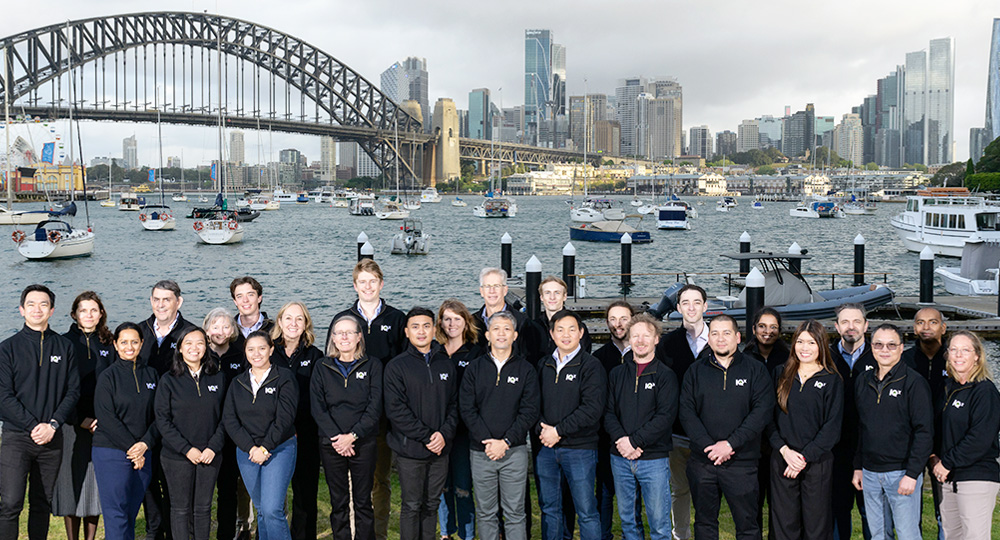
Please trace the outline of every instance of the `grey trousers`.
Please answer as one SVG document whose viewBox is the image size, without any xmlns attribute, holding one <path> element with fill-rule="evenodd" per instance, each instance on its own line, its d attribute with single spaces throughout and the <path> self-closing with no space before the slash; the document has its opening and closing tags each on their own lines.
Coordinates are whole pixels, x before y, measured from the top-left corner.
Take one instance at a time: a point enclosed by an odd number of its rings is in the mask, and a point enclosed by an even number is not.
<svg viewBox="0 0 1000 540">
<path fill-rule="evenodd" d="M 502 459 L 495 461 L 488 458 L 484 451 L 470 450 L 473 491 L 475 498 L 478 535 L 481 540 L 496 540 L 500 538 L 498 516 L 498 510 L 502 507 L 505 525 L 505 540 L 526 540 L 525 519 L 525 497 L 527 486 L 529 455 L 527 447 L 522 445 L 509 449 Z"/>
</svg>

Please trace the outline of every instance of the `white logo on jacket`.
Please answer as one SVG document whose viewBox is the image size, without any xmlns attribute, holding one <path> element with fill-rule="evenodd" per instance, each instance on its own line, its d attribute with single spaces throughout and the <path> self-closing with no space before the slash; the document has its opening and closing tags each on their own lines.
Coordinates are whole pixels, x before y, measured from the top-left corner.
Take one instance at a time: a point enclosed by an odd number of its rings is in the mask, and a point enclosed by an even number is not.
<svg viewBox="0 0 1000 540">
<path fill-rule="evenodd" d="M 380 328 L 382 332 L 387 332 L 391 329 L 391 325 L 381 325 Z"/>
<path fill-rule="evenodd" d="M 892 397 L 897 397 L 901 395 L 902 394 L 902 390 L 898 389 L 890 389 L 888 394 Z"/>
<path fill-rule="evenodd" d="M 360 380 L 364 380 L 366 378 L 367 374 L 367 372 L 356 372 L 355 377 L 356 375 L 356 379 Z"/>
<path fill-rule="evenodd" d="M 441 373 L 440 372 L 439 377 L 441 381 L 447 381 L 448 379 L 449 374 L 447 373 Z"/>
<path fill-rule="evenodd" d="M 213 392 L 217 392 L 218 390 L 218 385 L 208 385 L 207 387 L 208 391 Z"/>
<path fill-rule="evenodd" d="M 61 360 L 61 356 L 59 355 L 54 355 L 50 356 L 50 362 L 53 363 L 59 363 Z"/>
<path fill-rule="evenodd" d="M 173 342 L 170 344 L 170 348 L 175 349 L 176 349 L 177 344 L 175 343 L 177 342 Z"/>
<path fill-rule="evenodd" d="M 508 384 L 517 384 L 519 380 L 519 378 L 517 377 L 509 376 L 507 379 Z"/>
<path fill-rule="evenodd" d="M 102 350 L 101 349 L 100 354 L 103 357 L 107 357 L 109 353 L 109 351 L 107 350 Z"/>
<path fill-rule="evenodd" d="M 655 387 L 655 383 L 653 382 L 647 382 L 646 384 L 645 382 L 644 389 L 647 390 L 651 390 Z"/>
<path fill-rule="evenodd" d="M 746 382 L 747 384 L 747 379 L 736 379 L 735 382 L 736 386 L 745 386 Z"/>
<path fill-rule="evenodd" d="M 565 378 L 566 381 L 574 381 L 576 378 L 576 374 L 567 374 Z"/>
<path fill-rule="evenodd" d="M 154 390 L 156 387 L 156 383 L 147 382 L 146 385 L 147 389 L 152 390 Z"/>
<path fill-rule="evenodd" d="M 232 364 L 230 364 L 230 368 L 235 371 L 238 370 L 242 369 L 241 368 L 240 364 L 234 363 Z"/>
<path fill-rule="evenodd" d="M 827 384 L 825 383 L 820 381 L 816 381 L 814 384 L 814 387 L 820 389 L 821 389 Z"/>
<path fill-rule="evenodd" d="M 300 366 L 303 367 L 308 367 L 311 362 L 311 360 L 304 360 L 300 362 Z"/>
<path fill-rule="evenodd" d="M 874 369 L 874 366 L 870 365 L 866 365 L 865 367 L 865 371 L 868 371 Z"/>
<path fill-rule="evenodd" d="M 964 403 L 956 399 L 956 400 L 953 401 L 952 405 L 956 408 L 960 408 L 964 406 Z"/>
<path fill-rule="evenodd" d="M 463 368 L 468 366 L 469 365 L 469 361 L 465 360 L 462 360 L 458 362 L 458 366 Z"/>
<path fill-rule="evenodd" d="M 265 393 L 268 394 L 274 394 L 276 390 L 276 387 L 267 387 L 269 388 L 265 388 Z"/>
</svg>

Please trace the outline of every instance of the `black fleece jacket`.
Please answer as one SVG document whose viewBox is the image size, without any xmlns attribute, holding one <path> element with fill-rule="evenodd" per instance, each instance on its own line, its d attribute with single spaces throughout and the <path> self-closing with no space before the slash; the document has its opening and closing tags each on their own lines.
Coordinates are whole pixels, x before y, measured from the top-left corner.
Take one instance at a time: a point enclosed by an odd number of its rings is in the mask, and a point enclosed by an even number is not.
<svg viewBox="0 0 1000 540">
<path fill-rule="evenodd" d="M 322 352 L 315 346 L 306 347 L 301 344 L 295 349 L 290 357 L 286 354 L 284 346 L 279 339 L 274 345 L 274 350 L 270 358 L 271 364 L 289 369 L 295 376 L 299 391 L 296 418 L 297 431 L 308 430 L 312 432 L 316 431 L 316 425 L 312 417 L 310 405 L 310 394 L 309 390 L 314 369 L 324 356 Z"/>
<path fill-rule="evenodd" d="M 682 387 L 688 369 L 699 359 L 707 357 L 711 352 L 707 344 L 700 352 L 697 357 L 692 353 L 686 337 L 687 330 L 682 326 L 661 336 L 660 341 L 656 348 L 656 357 L 663 362 L 674 371 L 678 382 Z M 687 436 L 679 414 L 673 426 L 673 434 L 681 436 Z"/>
<path fill-rule="evenodd" d="M 876 472 L 905 470 L 907 476 L 916 479 L 924 469 L 932 450 L 933 440 L 933 409 L 929 383 L 914 370 L 900 360 L 880 382 L 877 378 L 878 369 L 869 370 L 855 380 L 855 396 L 859 417 L 859 433 L 858 450 L 854 458 L 855 470 L 866 469 Z"/>
<path fill-rule="evenodd" d="M 386 416 L 390 423 L 390 431 L 387 437 L 388 446 L 398 454 L 411 459 L 428 459 L 437 456 L 425 447 L 435 432 L 441 432 L 446 442 L 442 455 L 450 453 L 458 421 L 457 396 L 459 383 L 455 366 L 437 342 L 433 342 L 427 358 L 412 345 L 389 362 L 384 373 L 384 403 Z"/>
<path fill-rule="evenodd" d="M 155 424 L 154 401 L 159 376 L 155 369 L 144 365 L 139 359 L 135 362 L 124 360 L 118 360 L 102 372 L 98 379 L 94 405 L 98 425 L 93 438 L 93 446 L 125 451 L 138 442 L 144 442 L 150 450 L 159 440 L 159 433 Z"/>
<path fill-rule="evenodd" d="M 161 377 L 154 402 L 157 427 L 161 435 L 163 446 L 162 455 L 178 460 L 186 459 L 186 454 L 192 447 L 200 450 L 211 449 L 217 454 L 221 453 L 224 440 L 224 428 L 222 424 L 222 411 L 225 398 L 226 385 L 225 376 L 221 371 L 211 375 L 206 375 L 204 368 L 197 382 L 187 370 L 180 376 L 169 373 Z"/>
<path fill-rule="evenodd" d="M 804 382 L 795 374 L 786 404 L 787 412 L 782 411 L 779 405 L 774 407 L 774 421 L 766 430 L 772 448 L 777 451 L 786 445 L 803 455 L 808 464 L 831 458 L 833 448 L 840 438 L 844 404 L 843 395 L 843 382 L 839 375 L 830 371 L 821 370 Z M 784 369 L 783 365 L 774 369 L 774 386 L 777 391 Z"/>
<path fill-rule="evenodd" d="M 524 336 L 519 338 L 522 342 L 527 353 L 527 360 L 537 367 L 540 361 L 549 356 L 556 350 L 556 345 L 551 335 L 548 318 L 543 310 L 539 318 L 526 321 L 523 328 Z M 580 343 L 584 352 L 592 353 L 592 339 L 585 324 Z"/>
<path fill-rule="evenodd" d="M 223 423 L 227 434 L 242 451 L 249 452 L 254 446 L 262 446 L 270 452 L 295 435 L 295 417 L 299 393 L 294 376 L 289 369 L 272 365 L 271 370 L 263 381 L 255 397 L 252 390 L 249 370 L 237 376 L 227 390 L 226 399 L 223 411 Z"/>
<path fill-rule="evenodd" d="M 607 406 L 604 417 L 604 426 L 610 436 L 612 454 L 621 456 L 614 442 L 627 435 L 632 446 L 643 450 L 640 460 L 666 458 L 672 448 L 671 430 L 678 410 L 679 386 L 674 373 L 665 364 L 654 358 L 644 369 L 641 375 L 637 375 L 638 367 L 633 359 L 612 369 L 609 377 Z"/>
<path fill-rule="evenodd" d="M 831 355 L 844 383 L 844 405 L 842 419 L 840 440 L 834 447 L 834 458 L 846 466 L 852 466 L 858 444 L 859 424 L 857 405 L 855 395 L 856 381 L 861 378 L 865 372 L 876 369 L 876 363 L 871 350 L 871 343 L 866 340 L 864 344 L 864 349 L 852 368 L 845 361 L 839 349 L 840 340 L 835 340 L 831 345 Z"/>
<path fill-rule="evenodd" d="M 459 386 L 459 402 L 461 398 L 461 386 L 467 368 L 473 361 L 484 353 L 483 349 L 474 343 L 464 343 L 454 354 L 448 355 L 450 359 L 456 367 L 456 374 Z M 458 426 L 457 424 L 456 435 L 468 434 L 468 429 L 461 416 L 460 411 Z M 443 344 L 442 349 L 447 355 L 447 352 Z"/>
<path fill-rule="evenodd" d="M 605 409 L 607 389 L 607 376 L 599 360 L 590 354 L 581 350 L 557 373 L 555 359 L 551 356 L 543 360 L 539 373 L 539 383 L 541 395 L 541 411 L 536 433 L 540 433 L 542 423 L 555 427 L 560 437 L 557 447 L 580 449 L 597 449 L 599 436 L 598 432 Z"/>
<path fill-rule="evenodd" d="M 474 360 L 466 369 L 459 393 L 459 407 L 464 423 L 468 426 L 471 448 L 481 451 L 486 448 L 482 441 L 488 439 L 505 440 L 510 447 L 526 445 L 527 434 L 537 420 L 539 412 L 539 395 L 537 373 L 530 363 L 521 356 L 514 355 L 504 362 L 499 372 L 490 354 L 486 353 Z"/>
<path fill-rule="evenodd" d="M 46 423 L 53 419 L 60 425 L 75 418 L 74 413 L 80 394 L 80 385 L 77 367 L 76 349 L 73 343 L 49 328 L 42 332 L 36 331 L 24 326 L 19 332 L 0 343 L 0 418 L 3 422 L 3 431 L 30 433 L 39 423 Z"/>
<path fill-rule="evenodd" d="M 78 401 L 74 417 L 70 421 L 77 425 L 85 418 L 94 418 L 94 411 L 93 402 L 97 379 L 100 373 L 109 366 L 117 359 L 113 343 L 105 344 L 101 342 L 96 332 L 86 333 L 81 330 L 76 323 L 72 323 L 70 328 L 63 336 L 74 344 L 76 348 L 76 364 L 80 382 L 80 397 Z"/>
<path fill-rule="evenodd" d="M 942 344 L 933 358 L 928 358 L 920 348 L 919 342 L 903 352 L 902 360 L 928 381 L 933 399 L 933 404 L 943 400 L 945 381 L 949 378 L 946 370 L 945 349 Z"/>
<path fill-rule="evenodd" d="M 764 364 L 772 375 L 776 373 L 776 369 L 782 367 L 787 360 L 789 355 L 789 349 L 787 345 L 783 340 L 779 338 L 772 347 L 771 351 L 767 358 L 762 355 L 759 349 L 759 343 L 756 339 L 752 339 L 743 352 Z"/>
<path fill-rule="evenodd" d="M 384 300 L 380 300 L 381 308 L 378 314 L 369 324 L 359 310 L 358 300 L 349 308 L 339 313 L 331 320 L 325 344 L 330 342 L 330 337 L 333 331 L 333 322 L 342 315 L 351 314 L 359 320 L 364 333 L 365 345 L 365 352 L 369 358 L 381 360 L 384 367 L 390 360 L 403 352 L 408 344 L 404 331 L 405 327 L 405 315 L 402 311 L 387 304 Z"/>
<path fill-rule="evenodd" d="M 609 374 L 616 367 L 623 364 L 627 358 L 631 358 L 631 353 L 630 349 L 623 354 L 613 342 L 609 341 L 592 353 L 601 363 L 605 370 Z M 626 347 L 628 346 L 626 342 Z"/>
<path fill-rule="evenodd" d="M 155 315 L 151 316 L 139 325 L 142 331 L 142 347 L 140 351 L 139 359 L 144 364 L 155 369 L 160 376 L 170 371 L 179 336 L 185 329 L 194 325 L 188 321 L 178 311 L 176 322 L 173 328 L 163 339 L 162 343 L 158 343 L 154 329 Z"/>
<path fill-rule="evenodd" d="M 319 435 L 323 440 L 345 433 L 353 433 L 361 440 L 377 435 L 379 420 L 382 414 L 383 394 L 383 367 L 381 361 L 371 359 L 366 356 L 351 362 L 346 379 L 331 357 L 323 357 L 314 370 L 310 383 L 311 413 L 318 427 Z"/>
<path fill-rule="evenodd" d="M 210 348 L 210 353 L 220 367 L 220 371 L 225 375 L 227 389 L 235 377 L 249 369 L 245 359 L 245 346 L 237 346 L 235 342 L 230 344 L 226 352 L 220 355 Z"/>
<path fill-rule="evenodd" d="M 935 432 L 940 435 L 936 437 L 935 453 L 949 471 L 948 482 L 979 481 L 1000 482 L 1000 465 L 997 460 L 1000 453 L 997 434 L 1000 430 L 1000 394 L 992 381 L 986 380 L 974 383 L 959 384 L 956 380 L 949 378 L 945 385 L 944 397 L 937 408 Z"/>
<path fill-rule="evenodd" d="M 682 386 L 679 407 L 679 416 L 690 441 L 692 459 L 709 461 L 703 449 L 725 439 L 736 453 L 730 460 L 735 463 L 756 463 L 760 456 L 761 435 L 771 419 L 775 405 L 775 394 L 772 381 L 764 365 L 740 352 L 736 352 L 728 368 L 723 368 L 712 354 L 695 362 L 687 371 Z"/>
<path fill-rule="evenodd" d="M 505 304 L 504 310 L 513 315 L 517 324 L 515 329 L 518 333 L 518 337 L 515 341 L 513 350 L 515 354 L 520 354 L 531 360 L 533 355 L 529 349 L 530 342 L 533 338 L 537 342 L 534 334 L 534 330 L 530 324 L 527 315 L 520 311 L 513 310 L 509 304 Z M 489 344 L 485 334 L 487 329 L 486 322 L 484 318 L 486 308 L 485 304 L 476 311 L 472 313 L 473 317 L 476 322 L 476 326 L 478 337 L 477 345 L 484 351 L 489 348 Z"/>
</svg>

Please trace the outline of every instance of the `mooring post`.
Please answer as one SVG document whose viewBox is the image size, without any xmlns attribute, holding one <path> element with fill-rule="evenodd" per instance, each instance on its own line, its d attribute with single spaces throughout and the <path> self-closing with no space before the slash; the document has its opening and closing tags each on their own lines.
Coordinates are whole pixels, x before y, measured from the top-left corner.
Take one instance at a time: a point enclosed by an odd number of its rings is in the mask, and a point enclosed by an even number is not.
<svg viewBox="0 0 1000 540">
<path fill-rule="evenodd" d="M 865 284 L 865 238 L 859 233 L 854 240 L 854 285 L 859 286 Z"/>
<path fill-rule="evenodd" d="M 789 258 L 789 265 L 793 273 L 800 276 L 802 271 L 801 267 L 802 261 L 798 258 Z M 788 249 L 788 255 L 802 255 L 802 250 L 797 242 L 793 242 Z"/>
<path fill-rule="evenodd" d="M 512 277 L 512 238 L 506 231 L 501 238 L 501 267 L 507 274 L 508 278 Z"/>
<path fill-rule="evenodd" d="M 928 245 L 920 253 L 920 269 L 919 292 L 919 303 L 924 304 L 929 304 L 933 303 L 934 267 L 934 254 Z"/>
<path fill-rule="evenodd" d="M 564 247 L 562 251 L 563 257 L 563 280 L 566 284 L 567 290 L 567 294 L 571 297 L 575 297 L 575 264 L 576 250 L 572 243 L 568 242 Z"/>
<path fill-rule="evenodd" d="M 525 286 L 526 290 L 525 309 L 526 314 L 530 320 L 536 320 L 540 314 L 540 301 L 539 288 L 541 281 L 542 265 L 536 256 L 532 255 L 525 265 Z"/>
<path fill-rule="evenodd" d="M 369 238 L 366 233 L 362 231 L 357 238 L 357 259 L 359 262 L 362 258 L 362 246 L 368 242 Z"/>
<path fill-rule="evenodd" d="M 634 284 L 631 279 L 632 269 L 632 239 L 630 234 L 626 233 L 622 235 L 620 242 L 621 246 L 621 294 L 626 297 L 629 293 L 631 288 Z"/>
<path fill-rule="evenodd" d="M 745 230 L 739 238 L 739 253 L 749 253 L 751 246 L 751 236 Z M 745 278 L 750 271 L 750 259 L 740 260 L 739 265 L 740 275 Z"/>
<path fill-rule="evenodd" d="M 746 277 L 746 333 L 745 340 L 753 335 L 753 321 L 760 310 L 764 307 L 765 289 L 765 279 L 763 275 L 757 268 L 753 268 Z"/>
</svg>

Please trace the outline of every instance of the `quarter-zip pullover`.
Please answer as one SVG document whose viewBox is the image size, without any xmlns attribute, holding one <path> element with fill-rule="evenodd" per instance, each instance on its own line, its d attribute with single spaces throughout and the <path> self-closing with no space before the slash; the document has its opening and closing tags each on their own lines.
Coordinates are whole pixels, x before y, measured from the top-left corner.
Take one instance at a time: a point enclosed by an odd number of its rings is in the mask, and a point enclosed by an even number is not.
<svg viewBox="0 0 1000 540">
<path fill-rule="evenodd" d="M 933 399 L 934 404 L 944 399 L 943 395 L 945 382 L 949 378 L 946 370 L 945 349 L 943 344 L 932 358 L 928 358 L 921 349 L 918 342 L 903 353 L 902 360 L 928 381 Z"/>
<path fill-rule="evenodd" d="M 781 373 L 778 369 L 783 366 L 787 360 L 789 355 L 789 349 L 783 340 L 779 337 L 772 347 L 771 351 L 766 359 L 760 352 L 759 347 L 759 343 L 755 338 L 750 342 L 744 350 L 744 354 L 750 356 L 764 364 L 768 369 L 769 374 Z"/>
<path fill-rule="evenodd" d="M 536 371 L 524 357 L 514 354 L 503 363 L 499 372 L 491 355 L 487 353 L 475 359 L 466 369 L 459 393 L 459 407 L 462 419 L 469 429 L 471 449 L 481 451 L 486 448 L 482 441 L 488 439 L 504 440 L 512 447 L 526 445 L 528 430 L 534 426 L 539 414 L 539 391 Z"/>
<path fill-rule="evenodd" d="M 176 322 L 173 328 L 164 338 L 162 343 L 158 343 L 154 327 L 155 315 L 151 316 L 140 324 L 142 332 L 142 347 L 140 351 L 139 359 L 146 365 L 155 369 L 160 376 L 170 371 L 177 345 L 177 340 L 184 330 L 194 326 L 178 312 Z"/>
<path fill-rule="evenodd" d="M 555 351 L 557 347 L 551 336 L 549 320 L 543 309 L 540 317 L 526 322 L 523 328 L 524 338 L 519 337 L 519 341 L 522 341 L 529 362 L 536 366 Z M 582 326 L 583 333 L 580 343 L 583 351 L 590 353 L 592 349 L 592 340 L 587 325 Z"/>
<path fill-rule="evenodd" d="M 86 333 L 80 329 L 76 323 L 72 323 L 68 331 L 63 336 L 74 344 L 76 349 L 76 363 L 80 384 L 80 395 L 74 416 L 70 421 L 77 425 L 85 418 L 94 418 L 94 408 L 93 404 L 97 378 L 101 372 L 112 364 L 117 358 L 113 344 L 105 344 L 101 342 L 97 332 Z"/>
<path fill-rule="evenodd" d="M 360 440 L 375 436 L 378 432 L 379 420 L 382 414 L 383 388 L 383 367 L 381 361 L 370 359 L 366 356 L 350 363 L 346 378 L 341 372 L 331 357 L 323 357 L 313 372 L 310 384 L 311 412 L 318 426 L 320 438 L 323 440 L 345 433 L 354 433 Z"/>
<path fill-rule="evenodd" d="M 459 401 L 460 403 L 461 386 L 467 367 L 476 359 L 484 353 L 482 348 L 474 343 L 463 343 L 461 347 L 452 354 L 448 355 L 450 359 L 456 367 L 456 373 L 459 390 Z M 468 432 L 468 428 L 461 416 L 460 410 L 459 419 L 456 430 L 456 434 L 464 434 Z M 442 350 L 447 354 L 446 348 L 442 344 Z"/>
<path fill-rule="evenodd" d="M 3 422 L 3 431 L 28 433 L 40 423 L 46 423 L 53 419 L 61 425 L 72 417 L 80 395 L 80 385 L 78 371 L 76 367 L 76 348 L 70 341 L 49 328 L 41 332 L 33 330 L 25 325 L 19 332 L 0 343 L 0 418 Z"/>
<path fill-rule="evenodd" d="M 699 359 L 707 357 L 711 352 L 710 348 L 706 345 L 696 358 L 692 352 L 687 339 L 687 329 L 682 326 L 661 336 L 656 348 L 656 357 L 673 370 L 678 382 L 682 386 L 688 369 Z M 673 427 L 673 434 L 681 436 L 687 436 L 679 413 Z"/>
<path fill-rule="evenodd" d="M 843 382 L 838 374 L 822 369 L 803 382 L 796 373 L 786 402 L 787 414 L 778 406 L 774 406 L 774 422 L 768 427 L 767 432 L 771 446 L 776 452 L 786 445 L 804 456 L 807 463 L 812 463 L 832 457 L 832 449 L 840 438 L 844 404 L 843 391 Z M 784 368 L 780 366 L 774 370 L 774 388 L 778 387 Z"/>
<path fill-rule="evenodd" d="M 878 369 L 869 370 L 855 380 L 855 396 L 859 419 L 859 433 L 858 450 L 855 456 L 855 469 L 865 469 L 876 472 L 905 470 L 907 476 L 916 479 L 924 469 L 931 453 L 933 441 L 933 415 L 930 388 L 926 380 L 900 360 L 881 381 L 877 377 Z"/>
<path fill-rule="evenodd" d="M 441 432 L 446 442 L 442 455 L 449 454 L 455 434 L 458 420 L 457 402 L 458 382 L 455 366 L 437 342 L 433 342 L 427 358 L 411 344 L 404 352 L 391 360 L 386 367 L 384 374 L 384 398 L 385 412 L 390 424 L 390 431 L 387 437 L 388 446 L 398 454 L 411 459 L 426 459 L 437 456 L 425 447 L 435 432 Z"/>
<path fill-rule="evenodd" d="M 237 376 L 227 390 L 225 404 L 223 410 L 223 423 L 227 434 L 242 451 L 249 452 L 253 447 L 262 446 L 267 450 L 273 450 L 293 436 L 295 432 L 294 422 L 298 400 L 298 390 L 293 374 L 286 368 L 272 365 L 267 377 L 263 380 L 256 395 L 252 391 L 249 370 Z"/>
<path fill-rule="evenodd" d="M 125 451 L 138 442 L 144 442 L 151 450 L 158 440 L 159 434 L 155 424 L 154 409 L 154 400 L 159 376 L 155 369 L 145 365 L 138 358 L 137 361 L 118 360 L 102 372 L 98 379 L 94 405 L 98 425 L 93 438 L 93 446 L 116 449 Z"/>
<path fill-rule="evenodd" d="M 1000 430 L 1000 394 L 992 381 L 986 380 L 974 383 L 959 384 L 956 380 L 949 378 L 945 385 L 944 398 L 938 402 L 936 432 L 941 434 L 936 437 L 935 453 L 949 471 L 948 482 L 979 481 L 1000 482 L 1000 465 L 997 460 L 1000 454 L 997 435 Z"/>
<path fill-rule="evenodd" d="M 535 429 L 540 432 L 541 422 L 554 427 L 561 438 L 556 447 L 578 449 L 597 449 L 599 436 L 598 432 L 606 404 L 607 384 L 607 376 L 599 360 L 591 354 L 580 350 L 561 370 L 557 370 L 555 359 L 551 356 L 544 360 L 539 372 L 539 383 L 541 395 L 541 408 L 539 422 Z"/>
<path fill-rule="evenodd" d="M 535 335 L 530 336 L 527 334 L 533 334 L 534 330 L 530 324 L 526 314 L 513 308 L 510 304 L 505 304 L 503 311 L 507 312 L 514 316 L 516 323 L 516 331 L 519 337 L 515 340 L 512 351 L 516 354 L 520 354 L 531 360 L 531 353 L 528 342 L 535 338 L 537 344 L 537 339 Z M 485 313 L 486 308 L 485 304 L 476 311 L 472 313 L 473 317 L 476 322 L 476 328 L 478 336 L 477 345 L 484 351 L 488 349 L 489 345 L 486 335 L 487 325 L 483 317 Z"/>
<path fill-rule="evenodd" d="M 624 353 L 612 342 L 610 341 L 595 351 L 593 354 L 601 363 L 605 370 L 609 374 L 616 367 L 625 363 L 627 359 L 631 358 L 631 350 L 628 344 L 625 344 L 626 348 Z"/>
<path fill-rule="evenodd" d="M 873 356 L 870 342 L 865 341 L 863 351 L 852 367 L 847 363 L 839 349 L 839 339 L 830 344 L 831 354 L 838 372 L 842 377 L 844 384 L 844 405 L 842 419 L 840 441 L 834 446 L 834 455 L 852 457 L 857 450 L 859 433 L 857 405 L 855 395 L 856 381 L 861 378 L 864 373 L 876 369 L 877 365 Z"/>
<path fill-rule="evenodd" d="M 638 365 L 632 360 L 615 367 L 609 376 L 607 405 L 604 417 L 604 426 L 610 436 L 611 452 L 621 457 L 615 442 L 627 435 L 632 446 L 643 450 L 640 460 L 667 458 L 672 446 L 671 430 L 678 410 L 679 387 L 674 372 L 654 357 L 638 376 Z"/>
<path fill-rule="evenodd" d="M 274 350 L 270 359 L 272 364 L 289 369 L 295 376 L 299 391 L 295 425 L 301 429 L 310 428 L 314 431 L 316 430 L 310 424 L 314 425 L 310 408 L 310 394 L 309 390 L 313 371 L 324 355 L 317 347 L 313 346 L 304 347 L 300 342 L 290 357 L 286 354 L 284 346 L 279 340 L 274 343 Z"/>
<path fill-rule="evenodd" d="M 756 463 L 760 457 L 761 435 L 771 419 L 775 405 L 775 396 L 773 384 L 765 366 L 737 351 L 734 355 L 728 368 L 724 368 L 712 354 L 695 362 L 687 371 L 682 386 L 679 408 L 680 419 L 691 442 L 692 458 L 708 462 L 707 455 L 701 450 L 720 441 L 726 440 L 736 453 L 730 460 L 735 462 Z"/>
<path fill-rule="evenodd" d="M 390 360 L 403 352 L 408 344 L 404 331 L 405 327 L 405 313 L 387 304 L 384 300 L 380 300 L 381 304 L 380 312 L 369 323 L 362 314 L 359 307 L 359 301 L 355 302 L 350 308 L 339 313 L 332 319 L 328 329 L 327 339 L 325 343 L 329 343 L 333 330 L 333 322 L 343 315 L 352 315 L 358 319 L 364 333 L 366 355 L 370 358 L 380 360 L 384 367 Z"/>
<path fill-rule="evenodd" d="M 235 342 L 230 344 L 226 352 L 220 355 L 213 350 L 209 349 L 212 356 L 220 367 L 220 371 L 225 375 L 227 389 L 235 377 L 249 369 L 249 367 L 245 360 L 245 347 L 239 346 Z"/>
<path fill-rule="evenodd" d="M 224 428 L 222 424 L 222 412 L 226 388 L 225 374 L 220 371 L 212 375 L 205 375 L 203 367 L 201 376 L 196 380 L 187 369 L 180 376 L 169 373 L 161 377 L 154 402 L 157 427 L 161 435 L 163 444 L 163 454 L 178 460 L 186 459 L 186 454 L 192 447 L 201 450 L 209 448 L 217 454 L 221 453 L 224 440 Z"/>
</svg>

